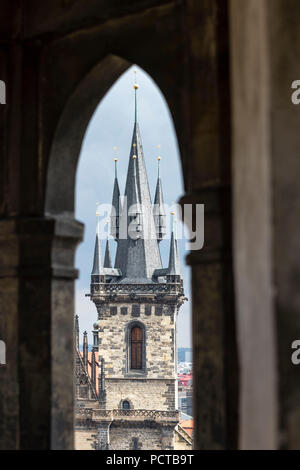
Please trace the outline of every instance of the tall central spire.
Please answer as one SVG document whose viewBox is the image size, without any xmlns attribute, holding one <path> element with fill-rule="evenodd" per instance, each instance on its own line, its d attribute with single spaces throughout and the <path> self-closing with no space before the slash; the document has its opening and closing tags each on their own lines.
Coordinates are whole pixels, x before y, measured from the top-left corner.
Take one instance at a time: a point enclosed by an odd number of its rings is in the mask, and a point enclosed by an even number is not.
<svg viewBox="0 0 300 470">
<path fill-rule="evenodd" d="M 133 87 L 135 96 L 135 120 L 129 158 L 127 177 L 125 189 L 125 199 L 127 203 L 127 210 L 123 210 L 120 220 L 120 235 L 116 255 L 115 267 L 121 270 L 123 277 L 121 282 L 151 282 L 152 277 L 155 269 L 161 268 L 161 259 L 157 239 L 148 180 L 137 116 L 137 91 L 139 87 L 135 80 Z M 136 219 L 137 229 L 140 224 L 141 233 L 139 237 L 131 237 L 129 232 L 132 232 L 130 225 L 132 221 L 132 217 L 130 213 L 132 209 Z M 139 213 L 132 207 L 138 203 L 139 207 Z"/>
</svg>

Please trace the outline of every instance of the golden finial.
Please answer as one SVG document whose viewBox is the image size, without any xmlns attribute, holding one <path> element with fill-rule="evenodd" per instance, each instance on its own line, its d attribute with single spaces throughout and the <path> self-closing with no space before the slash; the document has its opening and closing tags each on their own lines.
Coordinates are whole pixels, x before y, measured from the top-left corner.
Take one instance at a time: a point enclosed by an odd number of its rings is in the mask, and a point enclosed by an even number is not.
<svg viewBox="0 0 300 470">
<path fill-rule="evenodd" d="M 136 75 L 137 71 L 135 69 L 134 71 L 134 83 L 133 87 L 136 91 L 139 87 L 139 86 L 136 82 Z"/>
<path fill-rule="evenodd" d="M 116 157 L 114 158 L 115 168 L 115 178 L 117 178 L 117 166 L 118 158 Z M 114 150 L 117 151 L 118 147 L 116 146 L 114 146 Z"/>
<path fill-rule="evenodd" d="M 171 231 L 174 232 L 175 223 L 175 219 L 174 215 L 175 217 L 175 212 L 173 211 L 171 211 L 172 218 L 171 221 L 171 229 L 172 227 Z"/>
<path fill-rule="evenodd" d="M 157 157 L 158 163 L 158 179 L 160 176 L 160 166 L 161 156 L 159 156 Z M 157 148 L 160 149 L 161 145 L 159 144 L 158 143 Z"/>
<path fill-rule="evenodd" d="M 133 147 L 136 147 L 136 143 L 133 143 Z"/>
<path fill-rule="evenodd" d="M 133 155 L 132 158 L 135 159 L 137 158 L 136 155 Z"/>
<path fill-rule="evenodd" d="M 113 148 L 115 152 L 119 149 L 117 148 L 119 147 L 115 146 Z M 118 160 L 118 159 L 116 156 L 114 159 L 115 164 L 117 162 Z"/>
<path fill-rule="evenodd" d="M 159 162 L 161 160 L 161 156 L 158 156 L 157 159 Z M 160 149 L 161 145 L 159 144 L 158 143 L 157 148 Z"/>
</svg>

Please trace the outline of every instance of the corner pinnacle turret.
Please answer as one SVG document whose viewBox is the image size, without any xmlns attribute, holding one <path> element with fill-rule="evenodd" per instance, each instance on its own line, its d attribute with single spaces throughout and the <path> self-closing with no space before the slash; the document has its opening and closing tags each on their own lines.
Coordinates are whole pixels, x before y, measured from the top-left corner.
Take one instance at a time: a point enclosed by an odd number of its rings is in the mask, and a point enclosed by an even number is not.
<svg viewBox="0 0 300 470">
<path fill-rule="evenodd" d="M 95 240 L 94 255 L 93 262 L 93 266 L 91 274 L 93 276 L 97 276 L 101 275 L 102 269 L 101 247 L 98 231 L 98 223 L 97 225 L 96 236 Z"/>
<path fill-rule="evenodd" d="M 162 240 L 166 233 L 166 216 L 164 206 L 163 193 L 162 188 L 162 184 L 160 176 L 160 161 L 162 157 L 158 156 L 158 173 L 156 189 L 154 201 L 153 211 L 155 223 L 157 238 L 159 242 Z"/>
<path fill-rule="evenodd" d="M 113 192 L 112 205 L 112 212 L 110 217 L 111 223 L 110 227 L 111 233 L 111 234 L 117 242 L 119 237 L 120 221 L 121 206 L 120 199 L 120 193 L 118 181 L 117 170 L 117 166 L 118 158 L 116 157 L 114 158 L 115 166 L 115 175 Z M 115 147 L 115 150 L 117 150 L 117 147 Z"/>
</svg>

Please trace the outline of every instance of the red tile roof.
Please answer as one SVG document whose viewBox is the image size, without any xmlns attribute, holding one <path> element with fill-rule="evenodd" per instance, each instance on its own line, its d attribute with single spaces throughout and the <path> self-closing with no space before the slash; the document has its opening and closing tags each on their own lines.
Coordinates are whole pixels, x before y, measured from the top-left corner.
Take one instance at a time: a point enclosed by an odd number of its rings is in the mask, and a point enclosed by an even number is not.
<svg viewBox="0 0 300 470">
<path fill-rule="evenodd" d="M 192 438 L 193 433 L 193 429 L 194 423 L 193 419 L 189 419 L 191 420 L 180 420 L 180 425 Z"/>
</svg>

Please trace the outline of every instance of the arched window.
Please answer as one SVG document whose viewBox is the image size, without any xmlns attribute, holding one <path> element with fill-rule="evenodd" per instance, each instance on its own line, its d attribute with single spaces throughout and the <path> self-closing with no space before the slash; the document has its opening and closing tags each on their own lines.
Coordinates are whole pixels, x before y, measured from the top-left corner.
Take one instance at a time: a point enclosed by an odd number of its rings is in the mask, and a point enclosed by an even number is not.
<svg viewBox="0 0 300 470">
<path fill-rule="evenodd" d="M 146 362 L 146 326 L 142 322 L 135 320 L 128 322 L 125 328 L 126 357 L 126 374 L 129 374 L 131 376 L 138 376 L 147 374 Z"/>
<path fill-rule="evenodd" d="M 130 405 L 129 401 L 125 400 L 122 402 L 122 409 L 124 410 L 128 410 L 130 409 Z"/>
<path fill-rule="evenodd" d="M 133 438 L 132 441 L 132 450 L 139 450 L 139 443 L 137 438 Z"/>
<path fill-rule="evenodd" d="M 138 326 L 134 326 L 131 330 L 130 335 L 130 352 L 131 350 L 130 359 L 130 369 L 137 370 L 141 370 L 142 368 L 142 363 L 143 341 L 143 333 L 142 328 Z"/>
</svg>

